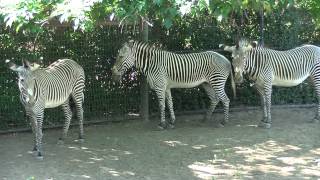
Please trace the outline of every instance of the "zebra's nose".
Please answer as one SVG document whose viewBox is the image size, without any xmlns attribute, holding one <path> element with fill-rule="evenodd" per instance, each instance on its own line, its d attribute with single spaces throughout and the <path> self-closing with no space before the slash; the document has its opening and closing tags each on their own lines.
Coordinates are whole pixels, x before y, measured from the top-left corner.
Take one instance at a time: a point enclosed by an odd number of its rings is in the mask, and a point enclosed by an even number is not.
<svg viewBox="0 0 320 180">
<path fill-rule="evenodd" d="M 112 73 L 111 79 L 114 81 L 116 81 L 116 82 L 120 80 L 120 75 L 119 75 Z"/>
<path fill-rule="evenodd" d="M 243 77 L 237 77 L 239 78 L 235 78 L 235 82 L 238 86 L 239 85 L 243 83 Z"/>
</svg>

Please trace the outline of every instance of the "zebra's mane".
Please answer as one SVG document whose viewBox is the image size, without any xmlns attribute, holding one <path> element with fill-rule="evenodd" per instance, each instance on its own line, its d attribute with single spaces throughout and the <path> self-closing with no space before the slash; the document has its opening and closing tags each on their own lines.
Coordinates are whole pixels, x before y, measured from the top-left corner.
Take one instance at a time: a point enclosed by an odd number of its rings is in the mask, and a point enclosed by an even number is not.
<svg viewBox="0 0 320 180">
<path fill-rule="evenodd" d="M 140 41 L 134 41 L 134 44 L 137 46 L 142 46 L 146 47 L 151 50 L 165 50 L 162 48 L 162 44 L 156 43 L 151 43 L 153 44 L 149 43 Z"/>
<path fill-rule="evenodd" d="M 241 38 L 238 42 L 238 44 L 239 48 L 248 47 L 250 44 L 252 46 L 252 42 L 251 44 L 252 41 L 245 38 Z M 265 47 L 261 44 L 257 42 L 256 46 L 252 47 L 254 48 L 261 48 Z"/>
</svg>

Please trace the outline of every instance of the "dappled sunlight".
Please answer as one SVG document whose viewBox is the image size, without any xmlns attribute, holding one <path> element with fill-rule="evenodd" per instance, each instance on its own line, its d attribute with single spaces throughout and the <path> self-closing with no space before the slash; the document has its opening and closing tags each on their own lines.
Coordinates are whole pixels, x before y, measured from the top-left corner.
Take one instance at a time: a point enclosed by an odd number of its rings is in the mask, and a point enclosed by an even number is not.
<svg viewBox="0 0 320 180">
<path fill-rule="evenodd" d="M 254 168 L 254 171 L 257 171 L 265 173 L 272 173 L 277 174 L 283 176 L 287 176 L 294 175 L 295 167 L 291 166 L 283 166 L 268 164 L 256 164 Z"/>
<path fill-rule="evenodd" d="M 101 161 L 105 159 L 102 158 L 92 157 L 88 159 L 90 159 L 96 161 Z"/>
<path fill-rule="evenodd" d="M 316 148 L 318 149 L 313 149 L 309 151 L 312 153 L 320 156 L 320 148 Z"/>
<path fill-rule="evenodd" d="M 84 175 L 76 175 L 72 174 L 69 176 L 79 179 L 79 178 L 84 179 L 91 179 L 92 177 L 88 175 L 82 174 Z"/>
<path fill-rule="evenodd" d="M 304 168 L 306 169 L 302 169 L 301 172 L 303 174 L 307 176 L 315 176 L 319 178 L 320 178 L 320 172 L 319 168 L 315 169 L 316 168 Z"/>
<path fill-rule="evenodd" d="M 82 160 L 78 159 L 72 159 L 69 161 L 74 162 L 82 162 Z"/>
<path fill-rule="evenodd" d="M 237 146 L 229 148 L 222 148 L 211 150 L 213 154 L 213 158 L 205 161 L 197 161 L 187 166 L 197 178 L 204 179 L 208 179 L 226 177 L 240 178 L 254 179 L 260 175 L 266 174 L 283 177 L 291 177 L 303 179 L 309 179 L 315 177 L 320 177 L 320 167 L 315 159 L 315 156 L 319 156 L 320 152 L 320 148 L 307 150 L 298 146 L 281 143 L 273 140 L 269 140 L 262 143 L 249 146 Z M 191 146 L 193 148 L 199 146 Z"/>
<path fill-rule="evenodd" d="M 130 171 L 118 171 L 112 168 L 101 166 L 100 169 L 102 173 L 113 176 L 135 176 L 135 173 Z"/>
<path fill-rule="evenodd" d="M 309 162 L 306 160 L 308 158 L 290 157 L 278 157 L 280 158 L 275 158 L 277 159 L 281 161 L 282 161 L 282 163 L 290 165 L 299 164 L 305 165 Z"/>
<path fill-rule="evenodd" d="M 209 147 L 206 145 L 195 145 L 191 147 L 194 149 L 203 149 Z"/>
<path fill-rule="evenodd" d="M 106 155 L 108 156 L 102 156 L 106 159 L 113 160 L 119 160 L 119 157 L 114 155 Z"/>
<path fill-rule="evenodd" d="M 196 177 L 203 179 L 211 179 L 213 177 L 214 169 L 213 165 L 208 164 L 200 162 L 196 162 L 188 166 L 193 172 Z"/>
<path fill-rule="evenodd" d="M 161 141 L 164 143 L 169 146 L 173 147 L 180 146 L 187 146 L 188 144 L 183 143 L 179 141 Z"/>
</svg>

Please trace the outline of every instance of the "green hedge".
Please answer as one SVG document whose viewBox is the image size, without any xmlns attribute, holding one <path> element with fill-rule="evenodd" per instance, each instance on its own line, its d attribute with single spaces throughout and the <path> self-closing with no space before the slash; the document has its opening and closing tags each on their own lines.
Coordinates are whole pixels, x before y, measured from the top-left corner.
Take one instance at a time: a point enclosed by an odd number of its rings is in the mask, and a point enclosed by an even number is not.
<svg viewBox="0 0 320 180">
<path fill-rule="evenodd" d="M 122 31 L 117 27 L 98 27 L 93 32 L 85 33 L 64 28 L 49 28 L 38 35 L 24 32 L 16 33 L 0 27 L 0 75 L 0 104 L 0 129 L 10 129 L 27 126 L 23 108 L 19 101 L 19 92 L 16 82 L 17 76 L 6 67 L 4 61 L 6 59 L 12 59 L 18 64 L 24 59 L 37 62 L 46 66 L 60 58 L 72 58 L 84 67 L 86 75 L 85 110 L 86 121 L 99 120 L 109 120 L 118 117 L 126 120 L 128 113 L 139 113 L 140 95 L 140 75 L 131 70 L 124 76 L 122 85 L 111 81 L 111 68 L 121 44 L 127 40 L 129 36 L 139 39 L 138 29 L 128 26 Z M 150 41 L 163 44 L 165 49 L 178 52 L 190 52 L 208 50 L 217 50 L 220 43 L 232 44 L 235 38 L 236 30 L 226 22 L 217 22 L 211 17 L 206 16 L 184 17 L 184 19 L 178 19 L 170 30 L 163 29 L 157 21 L 150 32 Z M 313 24 L 308 14 L 299 10 L 293 10 L 287 13 L 277 12 L 265 18 L 265 45 L 277 49 L 289 49 L 305 43 L 318 44 L 320 39 L 320 34 Z M 295 104 L 316 103 L 313 87 L 306 82 L 296 87 L 290 88 L 273 88 L 272 104 Z M 192 89 L 174 89 L 172 93 L 176 112 L 181 112 L 189 110 L 198 110 L 207 108 L 209 101 L 202 88 L 194 88 Z M 238 99 L 233 99 L 229 80 L 226 86 L 226 90 L 231 100 L 231 106 L 250 105 L 260 105 L 260 100 L 255 90 L 246 82 L 237 89 Z M 259 18 L 250 18 L 242 32 L 243 36 L 253 39 L 258 39 L 259 35 L 258 30 Z M 45 125 L 50 126 L 61 124 L 64 119 L 60 108 L 46 110 Z M 158 103 L 154 92 L 150 91 L 150 113 L 158 113 Z M 229 53 L 218 51 L 230 59 Z M 35 50 L 34 42 L 37 36 Z"/>
</svg>

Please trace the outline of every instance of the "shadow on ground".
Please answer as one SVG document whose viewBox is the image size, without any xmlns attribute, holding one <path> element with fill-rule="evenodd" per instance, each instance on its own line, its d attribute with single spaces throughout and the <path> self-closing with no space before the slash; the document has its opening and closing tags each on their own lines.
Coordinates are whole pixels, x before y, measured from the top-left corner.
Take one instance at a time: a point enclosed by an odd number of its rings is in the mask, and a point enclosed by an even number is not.
<svg viewBox="0 0 320 180">
<path fill-rule="evenodd" d="M 315 179 L 320 178 L 320 124 L 307 123 L 314 115 L 315 109 L 273 109 L 273 127 L 268 130 L 255 127 L 261 117 L 261 111 L 251 110 L 247 112 L 232 112 L 230 116 L 230 122 L 225 128 L 214 128 L 214 121 L 200 123 L 201 116 L 197 115 L 189 116 L 178 116 L 177 121 L 177 126 L 175 130 L 155 131 L 156 121 L 146 123 L 139 121 L 134 121 L 112 124 L 90 126 L 86 127 L 86 141 L 81 144 L 73 140 L 77 135 L 78 129 L 74 128 L 70 131 L 69 138 L 64 145 L 57 145 L 57 140 L 62 130 L 46 130 L 44 138 L 44 160 L 38 161 L 30 151 L 32 147 L 32 133 L 20 133 L 0 136 L 0 180 L 23 179 L 113 179 L 153 180 L 162 179 L 292 179 Z M 219 120 L 223 118 L 223 114 L 216 113 L 213 118 Z"/>
</svg>

